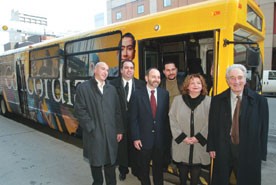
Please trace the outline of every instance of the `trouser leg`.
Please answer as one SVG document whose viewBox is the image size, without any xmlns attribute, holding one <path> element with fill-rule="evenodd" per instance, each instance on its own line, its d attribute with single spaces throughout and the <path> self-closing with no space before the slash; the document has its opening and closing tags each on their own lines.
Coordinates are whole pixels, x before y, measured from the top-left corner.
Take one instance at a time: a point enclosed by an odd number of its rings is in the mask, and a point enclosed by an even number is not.
<svg viewBox="0 0 276 185">
<path fill-rule="evenodd" d="M 92 185 L 102 185 L 103 183 L 102 167 L 100 166 L 101 167 L 90 166 L 92 175 L 93 181 Z"/>
<path fill-rule="evenodd" d="M 194 185 L 198 185 L 200 176 L 201 168 L 201 166 L 199 165 L 194 165 L 196 166 L 191 166 L 190 173 L 191 171 L 191 183 L 189 184 Z"/>
<path fill-rule="evenodd" d="M 122 166 L 120 164 L 119 168 L 118 168 L 120 173 L 124 174 L 128 174 L 129 172 L 129 171 L 128 167 Z"/>
<path fill-rule="evenodd" d="M 152 150 L 142 150 L 140 151 L 139 152 L 139 160 L 141 165 L 140 166 L 140 180 L 142 185 L 149 185 L 151 184 L 150 181 L 149 173 L 150 169 L 149 162 L 150 164 Z"/>
<path fill-rule="evenodd" d="M 154 185 L 163 185 L 163 164 L 164 154 L 164 150 L 157 149 L 153 149 L 152 160 L 153 163 L 152 164 L 153 179 Z"/>
<path fill-rule="evenodd" d="M 239 163 L 238 156 L 239 152 L 238 147 L 239 145 L 231 143 L 231 147 L 232 163 L 232 168 L 236 178 L 237 178 L 238 174 L 238 161 Z"/>
<path fill-rule="evenodd" d="M 187 165 L 181 164 L 177 164 L 178 169 L 179 171 L 180 185 L 185 185 L 187 184 L 188 176 L 189 169 Z"/>
<path fill-rule="evenodd" d="M 104 167 L 104 173 L 105 175 L 106 185 L 116 185 L 116 176 L 115 169 L 115 165 L 107 165 L 105 166 Z"/>
</svg>

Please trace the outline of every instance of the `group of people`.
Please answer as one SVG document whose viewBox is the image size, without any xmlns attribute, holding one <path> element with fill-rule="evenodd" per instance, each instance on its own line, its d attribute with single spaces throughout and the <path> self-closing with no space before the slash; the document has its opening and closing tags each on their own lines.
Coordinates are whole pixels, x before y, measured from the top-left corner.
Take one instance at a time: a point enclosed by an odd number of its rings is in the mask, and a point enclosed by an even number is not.
<svg viewBox="0 0 276 185">
<path fill-rule="evenodd" d="M 152 172 L 154 185 L 163 185 L 163 169 L 170 163 L 169 157 L 176 165 L 179 171 L 180 185 L 186 185 L 188 178 L 189 171 L 191 175 L 190 185 L 198 185 L 202 165 L 209 165 L 212 158 L 214 162 L 210 184 L 215 185 L 228 185 L 231 172 L 233 171 L 236 177 L 238 185 L 261 185 L 261 160 L 266 160 L 268 124 L 268 106 L 266 98 L 249 89 L 245 85 L 247 72 L 245 67 L 235 63 L 226 70 L 226 78 L 229 88 L 220 94 L 212 98 L 208 96 L 206 81 L 199 73 L 191 74 L 185 77 L 177 77 L 177 66 L 172 62 L 165 63 L 163 71 L 164 79 L 160 80 L 160 71 L 156 68 L 149 68 L 145 74 L 145 82 L 134 78 L 134 63 L 127 57 L 120 66 L 121 76 L 109 82 L 105 80 L 108 76 L 109 68 L 107 64 L 103 62 L 97 63 L 94 69 L 94 75 L 90 80 L 83 83 L 77 87 L 75 103 L 75 113 L 83 132 L 83 156 L 89 162 L 93 179 L 93 185 L 103 185 L 103 179 L 102 168 L 104 171 L 106 185 L 116 185 L 115 167 L 119 167 L 119 179 L 124 180 L 129 172 L 130 166 L 132 174 L 138 178 L 142 185 L 150 185 L 150 164 L 152 160 Z"/>
</svg>

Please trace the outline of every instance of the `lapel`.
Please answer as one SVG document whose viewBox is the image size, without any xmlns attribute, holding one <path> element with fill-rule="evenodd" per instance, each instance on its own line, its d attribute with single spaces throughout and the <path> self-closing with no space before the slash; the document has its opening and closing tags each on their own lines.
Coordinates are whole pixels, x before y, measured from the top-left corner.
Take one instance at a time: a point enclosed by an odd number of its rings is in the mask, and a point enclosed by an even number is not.
<svg viewBox="0 0 276 185">
<path fill-rule="evenodd" d="M 102 96 L 102 94 L 97 85 L 97 82 L 95 78 L 93 77 L 94 78 L 90 79 L 90 83 L 92 88 L 91 87 L 92 93 L 95 89 L 96 92 L 94 93 L 96 93 L 101 96 Z"/>
<path fill-rule="evenodd" d="M 156 116 L 157 118 L 157 114 L 161 111 L 162 103 L 163 95 L 162 97 L 163 93 L 162 94 L 161 90 L 158 86 L 157 91 L 157 107 Z"/>
<path fill-rule="evenodd" d="M 123 97 L 124 97 L 125 102 L 127 98 L 126 95 L 126 93 L 124 87 L 124 85 L 122 77 L 120 79 L 119 77 L 118 83 L 120 84 L 118 84 L 120 96 Z"/>
<path fill-rule="evenodd" d="M 225 109 L 225 113 L 224 111 L 225 117 L 226 118 L 225 121 L 224 128 L 223 130 L 225 131 L 225 135 L 229 135 L 230 134 L 230 130 L 232 125 L 232 121 L 231 106 L 231 97 L 230 88 L 228 88 L 225 92 L 224 97 L 223 95 L 222 107 L 226 108 Z"/>
<path fill-rule="evenodd" d="M 241 105 L 240 114 L 240 118 L 239 116 L 240 122 L 239 120 L 241 130 L 243 130 L 247 129 L 248 125 L 246 124 L 250 123 L 245 119 L 250 116 L 247 115 L 251 115 L 253 104 L 254 106 L 255 99 L 253 94 L 246 86 L 244 89 Z"/>
<path fill-rule="evenodd" d="M 152 116 L 152 111 L 150 103 L 150 101 L 147 89 L 146 87 L 141 90 L 142 94 L 142 101 L 144 102 L 145 106 L 148 110 L 148 112 L 150 112 Z"/>
<path fill-rule="evenodd" d="M 132 83 L 131 96 L 132 94 L 135 90 L 136 84 L 135 85 L 136 81 L 133 77 L 132 79 Z"/>
<path fill-rule="evenodd" d="M 109 89 L 108 91 L 109 87 L 108 83 L 109 82 L 105 81 L 105 85 L 103 87 L 103 95 L 100 91 L 99 88 L 97 88 L 99 92 L 102 96 L 106 96 L 107 93 L 108 95 Z"/>
</svg>

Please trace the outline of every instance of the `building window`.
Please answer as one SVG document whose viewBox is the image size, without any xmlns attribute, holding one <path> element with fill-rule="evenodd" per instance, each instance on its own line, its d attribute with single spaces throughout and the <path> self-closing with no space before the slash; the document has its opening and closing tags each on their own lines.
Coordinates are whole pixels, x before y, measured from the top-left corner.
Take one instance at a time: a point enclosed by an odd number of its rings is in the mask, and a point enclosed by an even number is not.
<svg viewBox="0 0 276 185">
<path fill-rule="evenodd" d="M 144 13 L 144 5 L 139 5 L 137 8 L 138 14 L 140 14 Z"/>
<path fill-rule="evenodd" d="M 117 12 L 116 15 L 116 19 L 119 20 L 122 18 L 122 12 L 120 11 L 121 12 Z"/>
<path fill-rule="evenodd" d="M 163 0 L 163 6 L 166 7 L 167 7 L 171 6 L 172 2 L 171 4 L 171 0 Z"/>
</svg>

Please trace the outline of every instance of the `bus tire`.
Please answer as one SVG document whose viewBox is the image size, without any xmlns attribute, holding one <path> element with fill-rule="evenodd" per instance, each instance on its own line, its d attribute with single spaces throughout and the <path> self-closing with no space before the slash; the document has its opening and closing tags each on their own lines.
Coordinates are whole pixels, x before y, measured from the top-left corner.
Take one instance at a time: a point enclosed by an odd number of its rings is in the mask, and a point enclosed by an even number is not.
<svg viewBox="0 0 276 185">
<path fill-rule="evenodd" d="M 7 115 L 7 109 L 5 101 L 2 97 L 0 100 L 0 109 L 1 115 L 5 115 L 3 116 Z"/>
</svg>

